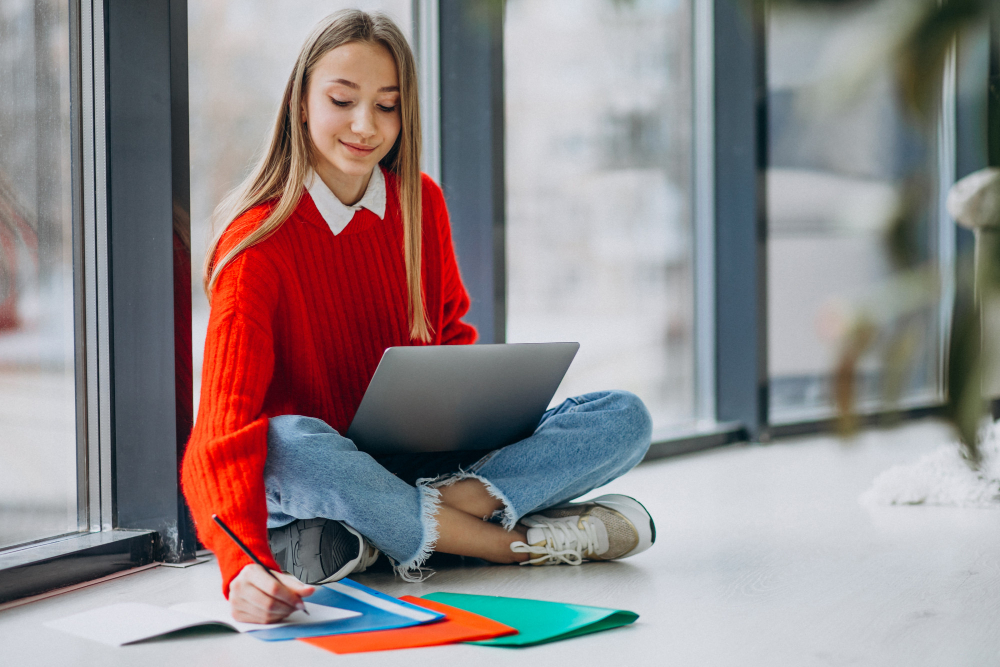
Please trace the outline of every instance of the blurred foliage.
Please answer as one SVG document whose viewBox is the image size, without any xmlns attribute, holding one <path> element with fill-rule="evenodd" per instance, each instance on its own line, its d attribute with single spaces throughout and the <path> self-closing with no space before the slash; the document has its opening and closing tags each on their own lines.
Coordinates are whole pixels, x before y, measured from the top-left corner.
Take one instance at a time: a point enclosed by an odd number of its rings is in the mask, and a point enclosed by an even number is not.
<svg viewBox="0 0 1000 667">
<path fill-rule="evenodd" d="M 941 281 L 921 250 L 920 238 L 927 233 L 918 210 L 928 190 L 924 182 L 903 183 L 901 203 L 894 217 L 886 222 L 886 253 L 895 273 L 887 294 L 878 299 L 879 311 L 857 314 L 843 337 L 840 357 L 833 375 L 833 392 L 838 410 L 841 432 L 851 434 L 858 426 L 855 394 L 860 360 L 867 354 L 880 354 L 884 370 L 883 398 L 889 406 L 898 403 L 926 325 L 926 314 L 937 308 Z M 994 0 L 770 0 L 771 5 L 806 9 L 875 8 L 895 13 L 890 29 L 884 36 L 883 51 L 893 59 L 899 98 L 916 123 L 925 124 L 939 113 L 945 65 L 950 50 L 962 31 L 989 23 Z M 957 430 L 965 458 L 974 469 L 981 462 L 977 432 L 988 407 L 982 389 L 984 367 L 988 367 L 987 351 L 983 350 L 980 302 L 1000 293 L 1000 245 L 993 234 L 979 235 L 978 295 L 974 295 L 971 266 L 960 267 L 945 369 L 946 417 Z M 848 80 L 871 72 L 850 72 L 840 84 L 845 95 L 850 95 Z"/>
<path fill-rule="evenodd" d="M 924 4 L 925 8 L 911 31 L 902 35 L 898 50 L 898 75 L 901 94 L 910 109 L 924 117 L 932 116 L 939 100 L 941 79 L 947 53 L 957 36 L 964 28 L 976 25 L 988 19 L 990 0 L 900 0 L 908 4 Z"/>
</svg>

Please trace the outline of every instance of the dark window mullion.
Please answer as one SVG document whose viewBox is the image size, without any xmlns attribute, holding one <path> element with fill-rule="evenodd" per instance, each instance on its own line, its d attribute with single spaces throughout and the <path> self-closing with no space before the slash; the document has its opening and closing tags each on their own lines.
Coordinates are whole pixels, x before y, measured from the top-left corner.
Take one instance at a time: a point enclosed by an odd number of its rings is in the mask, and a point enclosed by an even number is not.
<svg viewBox="0 0 1000 667">
<path fill-rule="evenodd" d="M 743 423 L 751 440 L 763 436 L 768 423 L 765 178 L 767 137 L 766 126 L 766 51 L 763 0 L 714 0 L 715 140 L 715 244 L 716 420 Z"/>
<path fill-rule="evenodd" d="M 187 93 L 186 0 L 154 0 L 140 4 L 127 0 L 107 0 L 105 6 L 107 81 L 107 166 L 110 299 L 112 433 L 115 528 L 154 530 L 161 535 L 164 560 L 175 561 L 193 556 L 195 545 L 186 523 L 178 478 L 180 454 L 178 445 L 175 400 L 174 253 L 173 214 L 175 199 L 182 211 L 188 209 Z"/>
<path fill-rule="evenodd" d="M 502 3 L 471 3 L 460 0 L 441 0 L 439 7 L 440 30 L 441 142 L 442 185 L 450 212 L 453 237 L 464 283 L 473 302 L 465 320 L 476 326 L 482 343 L 501 343 L 505 341 L 506 305 L 504 221 L 504 192 L 503 7 Z"/>
</svg>

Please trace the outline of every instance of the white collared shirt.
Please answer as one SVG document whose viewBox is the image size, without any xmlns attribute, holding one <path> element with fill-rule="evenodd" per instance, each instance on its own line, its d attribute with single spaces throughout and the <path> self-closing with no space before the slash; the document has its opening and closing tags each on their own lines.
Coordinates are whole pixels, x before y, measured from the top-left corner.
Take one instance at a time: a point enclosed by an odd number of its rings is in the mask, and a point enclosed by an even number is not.
<svg viewBox="0 0 1000 667">
<path fill-rule="evenodd" d="M 357 211 L 366 208 L 375 214 L 380 219 L 384 219 L 386 204 L 386 192 L 385 179 L 380 167 L 376 164 L 363 197 L 355 204 L 350 206 L 343 204 L 318 175 L 311 169 L 306 179 L 306 187 L 317 209 L 335 235 L 339 234 L 350 222 Z"/>
</svg>

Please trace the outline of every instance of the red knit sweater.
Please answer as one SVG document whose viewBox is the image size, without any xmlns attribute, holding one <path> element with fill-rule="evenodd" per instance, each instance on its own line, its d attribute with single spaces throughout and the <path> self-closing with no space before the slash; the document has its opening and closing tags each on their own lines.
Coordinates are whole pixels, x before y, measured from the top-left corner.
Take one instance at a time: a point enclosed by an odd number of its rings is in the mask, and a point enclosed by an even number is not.
<svg viewBox="0 0 1000 667">
<path fill-rule="evenodd" d="M 228 596 L 229 583 L 250 561 L 210 519 L 216 512 L 267 566 L 277 569 L 268 546 L 263 472 L 266 458 L 268 418 L 289 413 L 320 418 L 341 433 L 346 432 L 385 348 L 415 344 L 409 337 L 402 229 L 396 177 L 386 172 L 387 207 L 384 220 L 362 208 L 340 234 L 334 236 L 306 191 L 294 213 L 268 239 L 240 253 L 221 273 L 214 289 L 205 352 L 199 413 L 183 462 L 182 485 L 202 542 L 216 553 L 223 576 L 223 591 Z M 469 308 L 469 299 L 457 269 L 443 193 L 426 174 L 422 183 L 423 256 L 422 271 L 426 307 L 434 344 L 469 344 L 476 340 L 476 329 L 460 320 Z M 262 204 L 239 217 L 227 230 L 215 254 L 221 257 L 265 218 L 270 207 Z"/>
</svg>

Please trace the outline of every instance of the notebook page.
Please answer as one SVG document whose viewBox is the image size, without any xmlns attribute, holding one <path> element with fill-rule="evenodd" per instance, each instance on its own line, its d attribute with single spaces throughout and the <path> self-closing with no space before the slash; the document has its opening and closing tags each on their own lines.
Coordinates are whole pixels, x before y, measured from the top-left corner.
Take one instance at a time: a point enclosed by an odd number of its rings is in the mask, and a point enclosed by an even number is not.
<svg viewBox="0 0 1000 667">
<path fill-rule="evenodd" d="M 191 627 L 208 624 L 212 622 L 203 618 L 145 603 L 120 603 L 90 610 L 44 623 L 47 627 L 112 646 L 120 646 Z"/>
<path fill-rule="evenodd" d="M 260 624 L 239 622 L 232 619 L 229 602 L 225 600 L 212 600 L 210 601 L 189 602 L 173 605 L 169 609 L 199 617 L 207 621 L 215 621 L 233 628 L 242 633 L 251 631 L 264 630 L 295 625 L 305 625 L 340 620 L 361 615 L 359 612 L 305 602 L 309 615 L 298 610 L 286 618 L 283 622 L 270 624 Z"/>
</svg>

